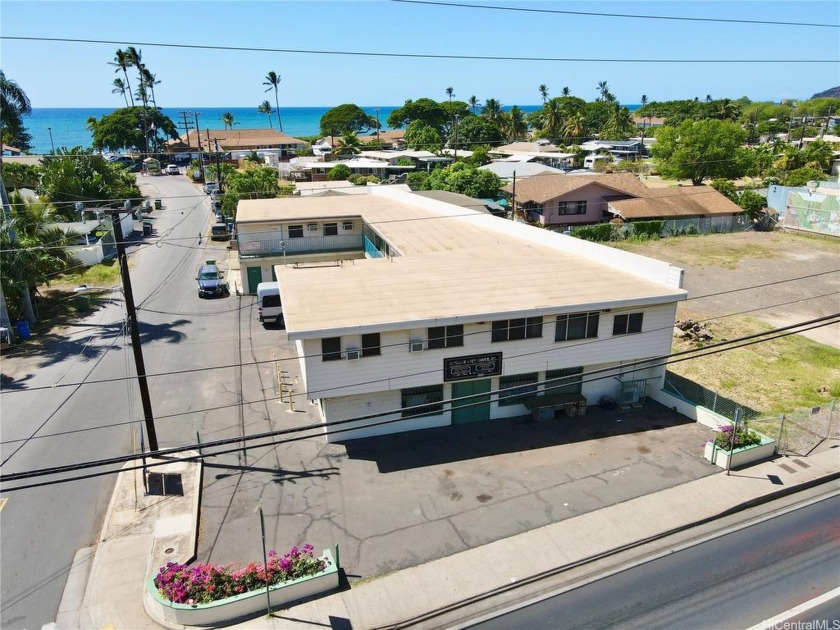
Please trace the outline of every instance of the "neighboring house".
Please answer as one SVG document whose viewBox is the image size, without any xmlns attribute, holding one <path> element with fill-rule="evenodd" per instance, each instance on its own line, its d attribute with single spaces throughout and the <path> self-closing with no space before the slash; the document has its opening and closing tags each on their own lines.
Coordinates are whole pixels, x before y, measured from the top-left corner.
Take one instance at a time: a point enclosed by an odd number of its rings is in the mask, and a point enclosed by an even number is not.
<svg viewBox="0 0 840 630">
<path fill-rule="evenodd" d="M 447 164 L 452 162 L 453 158 L 443 156 L 439 156 L 431 152 L 422 150 L 403 150 L 399 151 L 387 150 L 375 150 L 371 151 L 362 151 L 359 157 L 382 161 L 392 166 L 397 166 L 401 160 L 409 160 L 413 163 L 415 167 L 425 170 L 431 170 L 433 165 L 442 163 Z"/>
<path fill-rule="evenodd" d="M 635 160 L 645 156 L 645 146 L 640 139 L 631 139 L 626 141 L 598 140 L 589 141 L 580 145 L 580 149 L 585 152 L 592 154 L 599 152 L 608 152 L 616 161 L 625 160 Z"/>
<path fill-rule="evenodd" d="M 562 175 L 564 171 L 551 167 L 539 162 L 531 162 L 511 161 L 505 160 L 503 161 L 496 161 L 479 167 L 479 170 L 486 170 L 495 174 L 502 180 L 506 182 L 512 182 L 515 176 L 517 181 L 539 174 L 553 174 Z"/>
<path fill-rule="evenodd" d="M 627 222 L 642 220 L 666 220 L 665 231 L 691 224 L 701 233 L 714 232 L 730 232 L 745 226 L 745 219 L 742 208 L 709 186 L 681 186 L 676 187 L 648 189 L 642 198 L 608 201 L 607 208 L 609 212 Z"/>
<path fill-rule="evenodd" d="M 533 142 L 515 142 L 489 150 L 488 155 L 495 160 L 504 160 L 532 162 L 538 162 L 558 169 L 571 167 L 576 154 L 564 152 L 563 148 L 555 145 L 544 138 Z"/>
<path fill-rule="evenodd" d="M 415 166 L 392 165 L 384 161 L 361 157 L 357 157 L 347 160 L 340 160 L 328 162 L 317 162 L 301 164 L 299 170 L 310 173 L 309 179 L 314 182 L 327 180 L 327 176 L 330 170 L 339 164 L 344 164 L 350 169 L 352 174 L 365 175 L 373 175 L 382 180 L 395 179 L 401 175 L 415 170 Z"/>
<path fill-rule="evenodd" d="M 281 132 L 269 129 L 237 129 L 230 130 L 201 130 L 198 135 L 193 128 L 188 134 L 168 143 L 170 152 L 185 152 L 196 153 L 199 149 L 203 152 L 223 152 L 230 153 L 232 158 L 237 160 L 247 156 L 256 151 L 261 158 L 268 154 L 276 154 L 281 159 L 286 159 L 295 155 L 296 151 L 305 147 L 307 143 L 303 140 L 289 136 Z"/>
<path fill-rule="evenodd" d="M 476 212 L 386 186 L 374 186 L 367 195 L 241 200 L 236 211 L 242 268 L 248 286 L 275 277 L 279 282 L 288 340 L 295 345 L 303 379 L 291 394 L 317 404 L 329 442 L 426 428 L 522 416 L 536 396 L 563 394 L 594 405 L 602 396 L 637 401 L 663 385 L 665 368 L 652 360 L 670 352 L 677 302 L 686 299 L 682 270 L 670 264 Z M 307 258 L 333 256 L 333 264 L 306 264 Z M 258 259 L 258 251 L 275 262 L 268 270 Z"/>
<path fill-rule="evenodd" d="M 515 211 L 524 213 L 527 219 L 538 222 L 546 227 L 563 228 L 602 222 L 613 217 L 608 211 L 607 204 L 610 200 L 626 199 L 644 196 L 649 189 L 632 174 L 620 173 L 616 174 L 583 175 L 549 174 L 535 175 L 517 183 L 515 192 L 512 183 L 502 189 L 509 194 L 515 193 Z"/>
<path fill-rule="evenodd" d="M 66 249 L 86 267 L 92 266 L 117 255 L 116 245 L 109 214 L 110 208 L 96 210 L 89 209 L 85 212 L 96 213 L 99 218 L 75 222 L 49 223 L 49 227 L 57 228 L 68 235 L 75 236 L 75 241 Z M 123 235 L 128 238 L 133 232 L 135 221 L 132 213 L 121 213 L 120 223 Z"/>
</svg>

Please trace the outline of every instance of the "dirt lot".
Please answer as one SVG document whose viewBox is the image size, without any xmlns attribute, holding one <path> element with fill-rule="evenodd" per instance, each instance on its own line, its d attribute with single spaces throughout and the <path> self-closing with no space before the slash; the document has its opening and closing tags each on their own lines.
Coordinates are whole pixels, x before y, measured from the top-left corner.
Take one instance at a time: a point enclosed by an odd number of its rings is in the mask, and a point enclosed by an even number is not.
<svg viewBox="0 0 840 630">
<path fill-rule="evenodd" d="M 685 287 L 690 297 L 678 306 L 678 319 L 701 320 L 712 334 L 714 343 L 840 312 L 840 242 L 795 234 L 747 232 L 743 233 L 670 238 L 644 243 L 623 243 L 620 248 L 673 263 L 685 269 Z M 840 397 L 840 324 L 833 324 L 796 335 L 734 351 L 672 365 L 670 369 L 712 390 L 757 410 L 777 413 L 824 403 Z M 696 343 L 675 339 L 674 350 L 697 347 Z"/>
<path fill-rule="evenodd" d="M 745 232 L 741 233 L 672 238 L 636 244 L 623 244 L 620 248 L 673 263 L 685 269 L 685 286 L 690 298 L 679 305 L 678 318 L 711 319 L 726 314 L 751 312 L 750 316 L 774 326 L 780 326 L 840 312 L 840 243 L 832 240 L 782 233 Z M 840 349 L 840 324 L 805 332 L 809 338 Z M 740 291 L 729 291 L 749 287 L 758 287 Z"/>
</svg>

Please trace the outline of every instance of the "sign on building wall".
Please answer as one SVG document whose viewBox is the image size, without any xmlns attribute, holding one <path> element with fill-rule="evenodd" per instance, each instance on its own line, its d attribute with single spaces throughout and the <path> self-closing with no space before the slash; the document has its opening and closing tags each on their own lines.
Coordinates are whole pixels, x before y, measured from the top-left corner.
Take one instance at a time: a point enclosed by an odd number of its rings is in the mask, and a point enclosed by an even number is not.
<svg viewBox="0 0 840 630">
<path fill-rule="evenodd" d="M 484 377 L 501 375 L 502 361 L 502 352 L 449 358 L 444 359 L 444 382 L 478 378 Z"/>
</svg>

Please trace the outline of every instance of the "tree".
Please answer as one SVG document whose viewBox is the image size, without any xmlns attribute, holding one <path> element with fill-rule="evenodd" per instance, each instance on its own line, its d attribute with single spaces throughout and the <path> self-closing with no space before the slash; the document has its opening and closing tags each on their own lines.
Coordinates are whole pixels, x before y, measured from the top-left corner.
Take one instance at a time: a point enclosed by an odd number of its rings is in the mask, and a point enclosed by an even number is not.
<svg viewBox="0 0 840 630">
<path fill-rule="evenodd" d="M 561 133 L 561 128 L 563 124 L 563 113 L 560 99 L 556 98 L 546 102 L 543 111 L 541 129 L 543 137 L 549 138 L 552 142 L 556 142 Z"/>
<path fill-rule="evenodd" d="M 4 144 L 10 144 L 22 150 L 26 150 L 30 148 L 31 135 L 27 132 L 23 122 L 23 116 L 31 113 L 31 105 L 28 97 L 23 89 L 14 81 L 6 77 L 4 72 L 0 69 L 0 141 Z"/>
<path fill-rule="evenodd" d="M 527 133 L 528 127 L 524 114 L 518 106 L 513 106 L 510 111 L 502 116 L 502 129 L 506 136 L 508 141 L 511 142 L 518 140 L 523 139 Z"/>
<path fill-rule="evenodd" d="M 739 194 L 734 184 L 731 180 L 723 178 L 718 178 L 710 182 L 710 186 L 717 191 L 735 203 L 739 203 Z"/>
<path fill-rule="evenodd" d="M 608 117 L 602 131 L 602 136 L 615 140 L 623 140 L 629 137 L 631 133 L 636 128 L 632 116 L 627 107 L 623 107 L 617 102 L 611 102 Z"/>
<path fill-rule="evenodd" d="M 278 125 L 280 132 L 283 132 L 283 128 L 281 118 L 279 104 L 279 98 L 278 93 L 281 80 L 280 76 L 273 71 L 269 71 L 265 78 L 263 85 L 269 86 L 264 92 L 268 92 L 273 89 L 275 93 L 275 103 L 278 119 Z"/>
<path fill-rule="evenodd" d="M 485 104 L 482 109 L 481 115 L 483 116 L 492 122 L 497 123 L 499 120 L 503 111 L 504 111 L 500 101 L 494 98 L 490 98 L 485 101 Z"/>
<path fill-rule="evenodd" d="M 656 134 L 657 141 L 651 150 L 653 156 L 658 162 L 661 174 L 667 179 L 691 179 L 693 185 L 700 185 L 704 179 L 721 177 L 735 178 L 741 175 L 740 166 L 734 158 L 739 148 L 746 138 L 746 133 L 737 125 L 731 122 L 714 120 L 702 120 L 697 122 L 685 121 L 677 127 L 661 127 Z"/>
<path fill-rule="evenodd" d="M 445 91 L 449 98 L 450 103 L 454 94 L 454 88 L 452 87 L 447 87 Z"/>
<path fill-rule="evenodd" d="M 267 115 L 270 124 L 270 128 L 273 129 L 273 125 L 271 119 L 271 115 L 273 111 L 269 101 L 265 100 L 258 106 L 257 110 L 259 113 L 263 113 Z"/>
<path fill-rule="evenodd" d="M 333 148 L 334 155 L 352 155 L 360 153 L 362 149 L 360 140 L 356 132 L 351 130 L 345 130 L 342 136 Z"/>
<path fill-rule="evenodd" d="M 328 171 L 327 175 L 327 179 L 331 181 L 341 181 L 346 180 L 352 175 L 352 171 L 347 165 L 343 164 L 338 164 Z"/>
<path fill-rule="evenodd" d="M 479 105 L 477 97 L 474 95 L 469 98 L 468 102 L 470 110 L 474 113 L 475 113 Z"/>
<path fill-rule="evenodd" d="M 221 118 L 225 129 L 232 129 L 234 122 L 234 115 L 230 112 L 224 112 Z"/>
<path fill-rule="evenodd" d="M 805 164 L 815 165 L 824 171 L 829 170 L 831 160 L 833 156 L 833 148 L 828 142 L 818 139 L 805 145 L 801 151 Z"/>
<path fill-rule="evenodd" d="M 449 166 L 433 171 L 427 181 L 432 190 L 445 190 L 462 194 L 476 198 L 495 198 L 503 182 L 492 172 L 478 169 L 465 162 L 457 162 Z"/>
<path fill-rule="evenodd" d="M 156 77 L 156 76 L 149 71 L 147 67 L 144 66 L 140 68 L 140 72 L 142 83 L 150 93 L 151 97 L 152 106 L 157 108 L 154 90 L 154 86 L 161 83 Z"/>
<path fill-rule="evenodd" d="M 436 153 L 440 151 L 443 145 L 443 139 L 440 131 L 436 128 L 426 124 L 420 120 L 415 120 L 408 125 L 404 135 L 404 140 L 408 148 L 415 150 L 425 150 Z"/>
<path fill-rule="evenodd" d="M 47 156 L 42 160 L 43 172 L 36 191 L 43 199 L 53 204 L 58 214 L 74 221 L 75 203 L 80 200 L 84 200 L 85 205 L 97 207 L 110 201 L 141 197 L 135 176 L 122 165 L 109 162 L 93 149 L 75 147 L 71 149 L 59 149 L 55 155 Z"/>
<path fill-rule="evenodd" d="M 130 106 L 129 105 L 126 86 L 122 79 L 118 78 L 113 80 L 114 89 L 112 89 L 112 94 L 118 94 L 123 95 L 126 107 Z"/>
<path fill-rule="evenodd" d="M 543 101 L 544 106 L 545 106 L 548 96 L 548 89 L 546 85 L 545 84 L 541 84 L 538 88 L 541 97 Z"/>
<path fill-rule="evenodd" d="M 138 151 L 143 151 L 148 143 L 148 133 L 152 133 L 153 146 L 161 141 L 159 134 L 163 134 L 163 139 L 170 138 L 175 140 L 179 137 L 177 129 L 173 121 L 158 109 L 148 109 L 138 106 L 125 108 L 121 108 L 97 120 L 93 117 L 89 118 L 87 126 L 91 130 L 93 138 L 92 146 L 99 150 L 115 150 L 126 149 Z"/>
<path fill-rule="evenodd" d="M 564 86 L 561 92 L 561 96 L 564 97 L 569 97 L 571 94 L 570 88 L 568 86 Z"/>
<path fill-rule="evenodd" d="M 225 175 L 225 194 L 223 195 L 222 208 L 225 216 L 234 216 L 239 199 L 267 199 L 276 197 L 280 192 L 277 171 L 273 168 L 255 164 L 243 170 L 232 170 Z"/>
<path fill-rule="evenodd" d="M 79 263 L 66 247 L 72 244 L 77 236 L 50 225 L 60 220 L 49 206 L 43 203 L 28 203 L 16 192 L 11 197 L 11 214 L 0 213 L 0 266 L 4 271 L 0 276 L 3 293 L 8 303 L 11 319 L 25 318 L 34 322 L 35 315 L 29 296 L 34 293 L 38 284 L 48 284 L 56 274 L 71 268 Z M 17 238 L 13 242 L 12 233 Z"/>
<path fill-rule="evenodd" d="M 498 145 L 502 140 L 502 136 L 498 127 L 486 119 L 478 116 L 468 116 L 460 121 L 458 127 L 458 147 L 471 147 L 474 145 Z"/>
<path fill-rule="evenodd" d="M 574 111 L 567 115 L 563 122 L 562 133 L 564 141 L 567 145 L 576 144 L 581 144 L 585 131 L 586 123 L 586 119 L 583 113 L 579 111 Z"/>
<path fill-rule="evenodd" d="M 752 190 L 743 190 L 740 195 L 738 202 L 739 206 L 744 210 L 748 217 L 752 220 L 758 216 L 767 205 L 767 200 L 760 194 Z"/>
<path fill-rule="evenodd" d="M 358 133 L 376 128 L 377 122 L 375 118 L 366 113 L 358 106 L 354 104 L 342 104 L 327 111 L 320 119 L 320 130 L 322 136 L 332 135 L 337 132 L 343 134 L 347 132 L 353 132 Z"/>
<path fill-rule="evenodd" d="M 127 70 L 132 64 L 129 54 L 125 51 L 118 49 L 113 62 L 109 62 L 109 65 L 115 66 L 115 72 L 123 72 L 125 80 L 124 84 L 126 89 L 131 97 L 131 105 L 134 106 L 133 96 L 131 90 L 130 82 L 128 77 Z M 129 106 L 127 102 L 125 106 Z"/>
<path fill-rule="evenodd" d="M 441 132 L 450 121 L 450 117 L 445 109 L 440 103 L 428 98 L 421 98 L 415 101 L 408 99 L 403 106 L 392 111 L 387 119 L 388 126 L 395 129 L 409 126 L 413 121 L 419 121 Z"/>
<path fill-rule="evenodd" d="M 597 87 L 599 94 L 599 100 L 606 100 L 606 97 L 609 92 L 607 81 L 599 81 Z"/>
</svg>

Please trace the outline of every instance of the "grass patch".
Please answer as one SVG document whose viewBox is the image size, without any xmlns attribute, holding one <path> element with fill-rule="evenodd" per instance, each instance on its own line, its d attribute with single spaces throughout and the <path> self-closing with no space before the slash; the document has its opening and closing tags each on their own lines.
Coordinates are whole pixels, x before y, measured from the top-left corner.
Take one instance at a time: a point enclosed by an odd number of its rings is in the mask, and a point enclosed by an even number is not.
<svg viewBox="0 0 840 630">
<path fill-rule="evenodd" d="M 111 259 L 84 269 L 77 273 L 68 273 L 57 277 L 50 285 L 70 286 L 75 287 L 84 284 L 89 286 L 110 287 L 121 284 L 120 269 L 116 259 Z"/>
<path fill-rule="evenodd" d="M 669 370 L 752 408 L 768 414 L 780 414 L 824 404 L 840 395 L 840 350 L 817 343 L 800 335 L 789 336 L 671 365 Z M 712 331 L 715 342 L 771 330 L 772 326 L 748 317 L 729 317 L 724 319 L 706 321 L 704 325 Z M 693 343 L 675 338 L 673 352 L 696 347 Z"/>
</svg>

